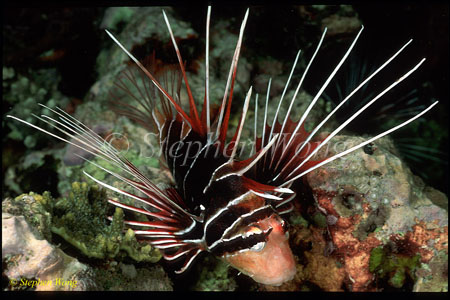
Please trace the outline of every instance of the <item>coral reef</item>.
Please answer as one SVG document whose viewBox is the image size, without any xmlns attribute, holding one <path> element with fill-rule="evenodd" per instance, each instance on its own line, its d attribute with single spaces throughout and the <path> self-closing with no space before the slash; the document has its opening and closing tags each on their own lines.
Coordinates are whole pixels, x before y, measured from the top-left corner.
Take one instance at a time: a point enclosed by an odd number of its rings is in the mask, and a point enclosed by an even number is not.
<svg viewBox="0 0 450 300">
<path fill-rule="evenodd" d="M 29 223 L 31 227 L 40 237 L 44 238 L 48 241 L 50 241 L 52 236 L 51 229 L 52 224 L 53 200 L 49 192 L 46 192 L 42 195 L 36 194 L 31 191 L 28 195 L 24 194 L 15 198 L 8 198 L 2 201 L 2 212 L 17 216 L 22 216 Z"/>
<path fill-rule="evenodd" d="M 290 242 L 291 248 L 295 254 L 297 259 L 297 272 L 293 280 L 277 287 L 259 285 L 259 290 L 276 291 L 315 291 L 319 290 L 328 291 L 344 291 L 342 283 L 345 277 L 345 272 L 342 264 L 338 262 L 335 258 L 326 254 L 328 245 L 326 238 L 326 228 L 319 228 L 313 225 L 309 226 L 305 221 L 300 224 L 292 224 L 289 231 L 290 235 Z"/>
<path fill-rule="evenodd" d="M 448 291 L 448 211 L 440 207 L 443 203 L 447 203 L 445 195 L 434 189 L 425 186 L 394 153 L 396 152 L 391 139 L 385 137 L 367 148 L 358 150 L 308 174 L 306 182 L 311 190 L 310 201 L 306 194 L 300 194 L 302 198 L 297 204 L 297 209 L 290 217 L 290 244 L 298 261 L 296 278 L 278 287 L 259 286 L 259 289 L 272 291 L 285 290 L 368 291 L 398 290 L 409 291 Z M 362 141 L 361 137 L 337 136 L 335 142 L 326 150 L 319 152 L 318 159 L 353 146 Z"/>
<path fill-rule="evenodd" d="M 415 254 L 414 256 L 410 257 L 406 255 L 401 255 L 393 253 L 389 246 L 373 248 L 370 254 L 369 267 L 369 271 L 375 274 L 378 280 L 387 278 L 390 285 L 396 288 L 401 288 L 405 283 L 406 275 L 414 281 L 416 280 L 415 272 L 420 264 L 420 254 Z"/>
<path fill-rule="evenodd" d="M 42 195 L 31 193 L 22 195 L 13 199 L 7 198 L 2 203 L 3 225 L 2 259 L 6 265 L 5 274 L 10 280 L 9 288 L 14 290 L 31 288 L 38 290 L 172 290 L 171 282 L 160 266 L 150 266 L 150 270 L 146 269 L 134 270 L 140 280 L 130 280 L 137 276 L 130 270 L 135 266 L 122 264 L 122 272 L 111 270 L 106 274 L 97 263 L 92 266 L 81 263 L 76 259 L 66 254 L 61 249 L 49 244 L 53 239 L 52 234 L 57 234 L 77 249 L 86 257 L 101 259 L 124 259 L 128 257 L 137 262 L 157 262 L 161 257 L 160 252 L 146 243 L 141 243 L 136 240 L 133 230 L 129 229 L 124 233 L 123 212 L 120 208 L 116 209 L 109 225 L 107 218 L 108 207 L 105 192 L 96 186 L 75 182 L 68 197 L 57 200 L 52 198 L 48 192 Z"/>
<path fill-rule="evenodd" d="M 4 173 L 4 184 L 3 197 L 10 196 L 32 191 L 42 192 L 52 188 L 56 185 L 56 175 L 53 171 L 57 168 L 54 156 L 56 150 L 41 150 L 52 138 L 29 127 L 25 128 L 16 122 L 2 120 L 2 126 L 5 130 L 5 134 L 2 138 L 3 144 L 2 169 Z M 16 72 L 13 68 L 3 67 L 3 74 L 4 104 L 10 107 L 8 113 L 27 121 L 32 124 L 38 124 L 37 119 L 32 114 L 39 115 L 43 113 L 49 113 L 48 109 L 40 107 L 37 103 L 43 104 L 53 109 L 57 106 L 64 108 L 69 102 L 69 98 L 62 94 L 58 88 L 61 79 L 56 69 L 31 70 L 25 74 Z M 47 174 L 42 181 L 35 181 L 36 174 Z M 56 188 L 51 191 L 56 192 Z"/>
<path fill-rule="evenodd" d="M 160 266 L 151 266 L 136 269 L 133 265 L 129 265 L 112 261 L 106 267 L 89 266 L 66 254 L 60 249 L 52 245 L 40 236 L 33 227 L 29 225 L 23 216 L 16 216 L 6 213 L 2 213 L 2 258 L 5 268 L 4 273 L 9 279 L 8 289 L 13 290 L 60 291 L 87 291 L 92 290 L 131 291 L 139 290 L 152 291 L 172 291 L 172 283 Z"/>
<path fill-rule="evenodd" d="M 2 211 L 18 216 L 24 216 L 31 226 L 45 238 L 50 241 L 52 237 L 51 233 L 55 233 L 63 238 L 69 243 L 78 249 L 86 256 L 96 258 L 112 258 L 126 254 L 136 261 L 155 262 L 161 258 L 159 251 L 144 243 L 139 243 L 136 239 L 133 231 L 129 228 L 124 234 L 123 215 L 123 210 L 117 207 L 108 226 L 108 207 L 105 191 L 100 189 L 95 185 L 90 186 L 86 183 L 74 182 L 68 197 L 57 200 L 53 199 L 48 192 L 41 195 L 32 192 L 20 196 L 13 199 L 9 198 L 2 202 Z"/>
<path fill-rule="evenodd" d="M 424 184 L 393 154 L 395 150 L 389 137 L 377 142 L 368 149 L 360 149 L 317 170 L 308 175 L 307 181 L 316 200 L 318 209 L 327 217 L 327 228 L 325 237 L 329 236 L 331 257 L 342 266 L 331 276 L 341 276 L 338 286 L 344 286 L 347 290 L 360 291 L 381 290 L 394 288 L 408 290 L 412 290 L 415 281 L 424 280 L 418 268 L 424 269 L 433 257 L 442 257 L 443 253 L 448 254 L 448 212 L 432 202 L 434 191 L 425 188 Z M 327 149 L 333 154 L 341 147 L 351 147 L 362 141 L 362 138 L 341 136 Z M 446 284 L 437 289 L 444 290 L 448 288 Z M 442 276 L 442 272 L 433 276 Z M 308 259 L 308 266 L 312 262 Z M 440 279 L 434 282 L 443 282 Z M 324 150 L 321 155 L 326 155 Z"/>
<path fill-rule="evenodd" d="M 448 292 L 448 253 L 445 253 L 445 251 L 441 251 L 429 261 L 428 264 L 421 264 L 421 267 L 417 269 L 416 274 L 418 278 L 414 286 L 413 291 L 418 292 Z"/>
</svg>

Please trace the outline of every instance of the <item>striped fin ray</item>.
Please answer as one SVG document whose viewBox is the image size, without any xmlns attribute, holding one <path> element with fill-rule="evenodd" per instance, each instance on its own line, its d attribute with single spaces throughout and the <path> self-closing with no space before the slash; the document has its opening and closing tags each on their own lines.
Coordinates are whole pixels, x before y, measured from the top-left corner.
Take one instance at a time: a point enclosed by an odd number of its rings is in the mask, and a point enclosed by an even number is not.
<svg viewBox="0 0 450 300">
<path fill-rule="evenodd" d="M 110 106 L 112 110 L 119 114 L 124 115 L 135 121 L 150 131 L 159 131 L 160 125 L 165 119 L 172 119 L 175 117 L 170 103 L 167 99 L 136 65 L 132 65 L 124 70 L 118 77 L 114 83 L 114 87 L 109 93 L 111 97 Z M 181 106 L 180 100 L 181 82 L 181 73 L 172 65 L 161 66 L 160 62 L 156 60 L 155 53 L 145 59 L 140 63 L 151 72 L 166 91 L 174 96 L 174 100 Z"/>
<path fill-rule="evenodd" d="M 105 140 L 96 133 L 89 129 L 88 127 L 61 110 L 57 111 L 40 104 L 54 113 L 58 115 L 60 121 L 44 115 L 42 117 L 34 116 L 51 126 L 72 140 L 69 140 L 63 137 L 50 132 L 38 126 L 29 123 L 13 116 L 8 116 L 36 129 L 92 154 L 106 161 L 112 165 L 117 167 L 123 172 L 135 178 L 137 183 L 148 191 L 162 198 L 164 205 L 169 206 L 177 207 L 180 212 L 184 210 L 166 195 L 147 178 L 130 162 Z M 134 182 L 92 162 L 95 165 L 105 171 L 130 184 Z M 135 188 L 139 188 L 136 184 Z"/>
<path fill-rule="evenodd" d="M 177 90 L 175 94 L 167 89 L 155 71 L 154 61 L 150 64 L 141 62 L 132 55 L 117 39 L 113 34 L 106 30 L 107 33 L 116 44 L 135 62 L 137 67 L 143 72 L 149 82 L 144 83 L 139 89 L 134 77 L 128 74 L 123 77 L 132 82 L 133 90 L 126 88 L 123 80 L 119 83 L 121 90 L 126 92 L 131 99 L 137 100 L 141 107 L 137 109 L 125 101 L 120 101 L 120 109 L 115 110 L 130 117 L 143 125 L 147 119 L 153 120 L 150 125 L 145 123 L 145 127 L 152 129 L 157 125 L 158 128 L 162 127 L 162 123 L 166 120 L 171 119 L 166 116 L 171 116 L 170 105 L 164 105 L 162 114 L 166 118 L 156 118 L 151 109 L 154 105 L 142 104 L 143 101 L 136 98 L 143 98 L 147 102 L 154 103 L 157 96 L 171 103 L 177 112 L 190 127 L 201 136 L 208 136 L 208 140 L 211 142 L 219 141 L 218 146 L 222 151 L 224 146 L 229 119 L 231 111 L 231 106 L 233 93 L 237 71 L 237 65 L 239 58 L 243 35 L 249 12 L 249 10 L 247 10 L 242 23 L 239 36 L 233 57 L 222 103 L 218 112 L 214 116 L 210 116 L 209 82 L 209 32 L 211 7 L 208 7 L 207 21 L 206 25 L 207 29 L 206 57 L 205 62 L 206 67 L 205 90 L 205 97 L 201 116 L 200 117 L 189 85 L 184 63 L 168 18 L 164 10 L 162 12 L 173 45 L 179 62 L 179 77 L 183 78 L 188 96 L 189 108 L 189 112 L 184 111 L 179 101 L 179 85 L 181 82 L 177 80 Z M 215 136 L 212 135 L 212 124 L 214 124 Z M 150 83 L 154 84 L 154 88 L 150 88 Z M 157 89 L 161 93 L 155 93 Z"/>
<path fill-rule="evenodd" d="M 104 167 L 92 161 L 88 161 L 98 168 L 110 174 L 145 195 L 144 197 L 133 194 L 107 184 L 84 172 L 86 176 L 98 184 L 117 193 L 121 194 L 139 203 L 144 204 L 144 208 L 124 204 L 115 200 L 109 199 L 109 203 L 127 210 L 133 211 L 148 216 L 152 221 L 142 223 L 127 220 L 126 223 L 131 225 L 145 227 L 145 229 L 134 231 L 137 236 L 144 237 L 157 248 L 184 252 L 179 257 L 186 260 L 181 269 L 185 271 L 186 265 L 191 263 L 193 256 L 201 252 L 203 248 L 198 237 L 198 228 L 202 227 L 202 218 L 191 214 L 187 211 L 184 202 L 175 189 L 171 188 L 162 190 L 155 185 L 117 150 L 101 137 L 86 126 L 60 109 L 54 110 L 42 105 L 57 115 L 57 119 L 44 115 L 37 118 L 46 123 L 58 131 L 61 135 L 55 134 L 37 126 L 12 116 L 7 116 L 92 154 L 106 161 L 112 166 L 118 167 L 121 172 L 130 176 L 133 180 L 112 171 L 108 167 Z M 167 243 L 162 236 L 172 237 L 177 242 Z"/>
<path fill-rule="evenodd" d="M 241 49 L 244 31 L 248 17 L 249 9 L 247 9 L 241 26 L 239 35 L 235 51 L 233 57 L 225 89 L 225 91 L 221 106 L 218 114 L 218 118 L 216 136 L 216 140 L 219 141 L 219 146 L 222 151 L 225 144 L 226 134 L 228 130 L 228 125 L 231 109 L 232 99 L 235 81 L 236 76 L 237 72 L 237 66 Z"/>
<path fill-rule="evenodd" d="M 236 154 L 242 131 L 248 109 L 252 91 L 252 87 L 251 86 L 246 96 L 243 107 L 241 118 L 239 122 L 239 124 L 233 137 L 227 149 L 226 153 L 230 160 L 231 161 L 233 160 Z"/>
<path fill-rule="evenodd" d="M 343 123 L 335 130 L 331 133 L 316 147 L 308 155 L 295 169 L 288 174 L 287 178 L 295 177 L 299 174 L 294 172 L 302 172 L 315 166 L 310 165 L 305 167 L 304 165 L 309 162 L 312 156 L 314 156 L 320 149 L 323 146 L 333 137 L 339 133 L 345 126 L 360 114 L 368 107 L 399 83 L 405 79 L 417 69 L 423 63 L 425 59 L 422 59 L 419 63 L 410 70 L 389 86 L 370 101 L 349 118 Z M 409 123 L 408 121 L 405 125 Z"/>
<path fill-rule="evenodd" d="M 200 128 L 194 127 L 197 124 L 193 122 L 192 117 L 187 114 L 182 108 L 176 98 L 167 91 L 164 88 L 154 75 L 137 59 L 117 40 L 107 29 L 106 32 L 115 43 L 133 60 L 140 69 L 164 96 L 174 107 L 178 113 L 188 124 L 195 129 L 200 132 Z"/>
<path fill-rule="evenodd" d="M 326 87 L 340 67 L 352 49 L 363 29 L 363 26 L 342 59 L 320 89 L 298 122 L 293 121 L 290 116 L 292 104 L 305 75 L 318 50 L 323 39 L 326 31 L 324 32 L 317 48 L 300 81 L 285 117 L 283 123 L 279 123 L 277 118 L 278 109 L 275 115 L 272 126 L 268 124 L 263 124 L 263 135 L 255 141 L 257 150 L 264 146 L 264 142 L 271 137 L 266 132 L 274 133 L 278 133 L 279 137 L 271 151 L 267 152 L 264 159 L 260 160 L 250 176 L 257 181 L 272 185 L 288 187 L 297 179 L 318 167 L 324 164 L 344 155 L 336 154 L 333 158 L 317 160 L 311 160 L 314 156 L 330 139 L 341 131 L 344 127 L 361 113 L 369 106 L 400 82 L 406 78 L 413 72 L 423 63 L 424 59 L 373 99 L 326 137 L 321 140 L 313 140 L 314 136 L 322 126 L 335 112 L 373 77 L 384 68 L 408 46 L 412 40 L 409 41 L 394 54 L 349 94 L 342 101 L 325 119 L 310 132 L 307 132 L 304 128 L 304 123 L 310 111 Z M 402 124 L 406 125 L 409 121 Z M 345 151 L 345 154 L 350 152 Z"/>
<path fill-rule="evenodd" d="M 205 250 L 201 236 L 202 223 L 192 219 L 190 224 L 184 224 L 166 219 L 162 221 L 154 221 L 144 222 L 125 220 L 124 223 L 130 226 L 143 229 L 134 229 L 134 234 L 142 239 L 148 240 L 153 247 L 161 250 L 163 254 L 164 259 L 170 261 L 174 260 L 181 261 L 181 266 L 175 273 L 182 273 L 189 268 L 194 259 L 201 252 Z M 109 199 L 109 203 L 122 208 L 136 212 L 143 215 L 152 216 L 152 213 L 147 210 L 127 205 L 111 199 Z"/>
<path fill-rule="evenodd" d="M 317 168 L 323 165 L 341 157 L 349 153 L 361 148 L 370 143 L 390 133 L 403 127 L 412 122 L 423 115 L 430 110 L 439 103 L 436 101 L 429 106 L 421 112 L 415 116 L 392 128 L 369 139 L 362 143 L 344 151 L 328 158 L 323 160 L 323 161 L 295 176 L 286 181 L 283 185 L 287 185 L 307 174 Z"/>
<path fill-rule="evenodd" d="M 206 35 L 205 58 L 205 97 L 202 112 L 202 121 L 206 122 L 206 132 L 210 134 L 211 128 L 210 103 L 209 92 L 209 39 L 211 11 L 211 6 L 208 6 L 207 12 L 206 27 Z M 209 134 L 208 139 L 212 138 Z"/>
<path fill-rule="evenodd" d="M 342 101 L 333 111 L 328 114 L 326 118 L 319 123 L 307 137 L 304 142 L 295 153 L 291 158 L 288 163 L 286 163 L 279 173 L 292 174 L 292 162 L 295 156 L 301 153 L 305 153 L 304 149 L 306 146 L 310 147 L 310 142 L 312 138 L 329 118 L 348 100 L 372 78 L 393 60 L 407 46 L 413 41 L 410 40 L 399 50 L 392 56 L 383 64 L 369 76 L 348 95 Z M 374 101 L 369 103 L 362 109 L 361 109 L 344 123 L 340 127 L 341 129 L 358 115 L 362 112 L 372 103 L 380 97 L 376 97 Z M 322 146 L 319 146 L 318 143 L 315 143 L 316 147 L 311 151 L 307 151 L 310 153 L 314 152 L 315 153 L 332 137 L 328 136 L 323 142 Z M 307 161 L 311 157 L 301 156 Z M 304 162 L 299 162 L 296 167 L 296 168 L 303 163 Z M 306 166 L 303 170 L 307 169 L 312 166 Z M 336 133 L 340 131 L 340 129 L 335 131 Z M 284 178 L 286 176 L 279 175 Z M 287 169 L 290 168 L 290 170 Z"/>
<path fill-rule="evenodd" d="M 173 46 L 174 46 L 179 63 L 180 68 L 185 84 L 188 95 L 189 100 L 189 104 L 190 116 L 193 123 L 191 123 L 192 127 L 196 129 L 200 133 L 204 135 L 206 134 L 205 129 L 200 122 L 200 120 L 195 103 L 187 77 L 182 58 L 170 25 L 170 23 L 164 10 L 162 10 L 163 16 L 169 32 L 172 42 Z"/>
</svg>

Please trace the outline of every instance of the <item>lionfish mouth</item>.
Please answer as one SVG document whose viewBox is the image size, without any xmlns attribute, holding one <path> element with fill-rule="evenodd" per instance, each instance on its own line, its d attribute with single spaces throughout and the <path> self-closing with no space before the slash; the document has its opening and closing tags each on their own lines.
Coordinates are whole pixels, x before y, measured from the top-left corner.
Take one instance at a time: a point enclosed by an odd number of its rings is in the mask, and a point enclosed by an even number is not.
<svg viewBox="0 0 450 300">
<path fill-rule="evenodd" d="M 268 232 L 267 237 L 265 242 L 261 242 L 257 244 L 250 249 L 246 249 L 223 255 L 224 260 L 243 273 L 260 283 L 268 285 L 278 286 L 287 281 L 293 279 L 296 273 L 296 264 L 291 250 L 288 243 L 288 239 L 289 235 L 285 231 L 280 221 L 275 214 L 259 223 L 262 232 L 265 228 Z"/>
<path fill-rule="evenodd" d="M 255 118 L 254 143 L 256 153 L 247 159 L 239 160 L 236 153 L 252 94 L 252 87 L 247 93 L 239 123 L 230 143 L 225 145 L 239 57 L 249 10 L 245 13 L 232 61 L 224 94 L 219 110 L 213 114 L 210 108 L 209 87 L 209 28 L 211 7 L 208 7 L 206 25 L 206 60 L 205 97 L 200 115 L 193 98 L 182 58 L 165 11 L 162 12 L 179 62 L 179 69 L 169 68 L 158 68 L 153 61 L 139 62 L 109 31 L 105 31 L 114 41 L 136 64 L 125 71 L 116 84 L 117 90 L 112 95 L 117 111 L 131 118 L 158 135 L 162 154 L 161 159 L 174 177 L 173 187 L 160 188 L 153 183 L 123 155 L 88 127 L 59 108 L 49 110 L 56 114 L 57 118 L 47 116 L 35 117 L 59 131 L 59 135 L 13 116 L 7 116 L 30 126 L 103 159 L 123 173 L 119 174 L 94 162 L 89 162 L 125 183 L 145 196 L 139 196 L 114 187 L 97 179 L 85 172 L 86 176 L 95 182 L 134 201 L 136 205 L 127 205 L 111 199 L 110 204 L 148 216 L 148 221 L 124 221 L 128 225 L 142 228 L 135 231 L 136 236 L 146 240 L 154 247 L 161 250 L 165 259 L 180 264 L 176 274 L 186 271 L 200 253 L 206 251 L 224 259 L 234 267 L 258 282 L 270 285 L 279 285 L 293 278 L 296 268 L 294 257 L 288 245 L 286 222 L 281 216 L 292 211 L 296 192 L 290 189 L 291 185 L 310 172 L 326 164 L 366 145 L 406 125 L 420 117 L 436 105 L 437 101 L 412 118 L 351 148 L 321 160 L 312 160 L 315 154 L 365 109 L 406 78 L 423 63 L 423 59 L 354 114 L 323 140 L 310 145 L 313 137 L 333 114 L 374 76 L 385 67 L 410 44 L 411 40 L 395 53 L 349 94 L 341 102 L 327 117 L 310 132 L 305 131 L 304 123 L 309 113 L 351 51 L 362 31 L 362 27 L 344 55 L 322 86 L 298 121 L 292 121 L 291 110 L 302 83 L 319 50 L 326 33 L 325 29 L 312 56 L 309 61 L 291 99 L 285 116 L 280 121 L 279 112 L 299 57 L 298 52 L 272 122 L 268 122 L 268 103 L 271 81 L 269 80 L 262 131 L 258 130 L 258 123 Z M 187 91 L 189 110 L 183 110 L 180 99 L 180 91 L 183 80 Z M 256 96 L 255 111 L 259 107 Z"/>
</svg>

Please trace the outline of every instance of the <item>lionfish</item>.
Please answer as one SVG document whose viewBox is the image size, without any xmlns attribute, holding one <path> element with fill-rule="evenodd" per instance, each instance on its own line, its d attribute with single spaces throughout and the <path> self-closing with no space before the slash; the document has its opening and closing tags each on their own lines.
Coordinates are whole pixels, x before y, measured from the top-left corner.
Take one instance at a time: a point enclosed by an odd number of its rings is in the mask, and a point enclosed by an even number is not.
<svg viewBox="0 0 450 300">
<path fill-rule="evenodd" d="M 364 28 L 360 29 L 347 51 L 314 97 L 299 121 L 293 121 L 290 115 L 295 99 L 326 34 L 325 28 L 316 48 L 303 73 L 283 119 L 279 120 L 279 111 L 299 58 L 298 52 L 277 107 L 272 123 L 268 122 L 268 111 L 267 106 L 271 81 L 268 86 L 262 132 L 258 132 L 258 123 L 255 116 L 254 143 L 255 154 L 244 160 L 238 160 L 237 151 L 252 93 L 251 86 L 246 95 L 239 123 L 230 142 L 226 143 L 238 63 L 245 28 L 249 13 L 247 8 L 240 30 L 220 107 L 214 111 L 211 107 L 209 93 L 209 34 L 211 7 L 208 6 L 206 22 L 206 74 L 203 106 L 199 115 L 188 81 L 183 60 L 166 14 L 162 11 L 179 63 L 179 69 L 167 68 L 157 72 L 156 67 L 140 62 L 106 29 L 107 34 L 135 63 L 136 70 L 140 72 L 142 82 L 139 86 L 135 73 L 126 71 L 116 86 L 137 102 L 135 106 L 119 97 L 115 98 L 117 106 L 121 108 L 121 112 L 156 133 L 161 147 L 162 159 L 173 176 L 173 186 L 161 188 L 154 184 L 116 149 L 85 125 L 61 109 L 47 108 L 59 117 L 55 119 L 45 115 L 34 116 L 59 131 L 63 136 L 58 135 L 13 116 L 8 116 L 103 159 L 122 170 L 124 175 L 118 174 L 91 161 L 95 165 L 140 192 L 141 196 L 119 189 L 97 179 L 85 172 L 83 173 L 98 184 L 143 204 L 139 207 L 128 205 L 112 199 L 107 200 L 113 205 L 148 216 L 150 221 L 124 221 L 135 229 L 136 236 L 148 240 L 151 245 L 161 251 L 165 260 L 178 262 L 181 266 L 175 273 L 182 273 L 191 266 L 200 253 L 207 251 L 223 259 L 235 268 L 260 283 L 270 285 L 279 285 L 292 279 L 296 273 L 295 260 L 288 243 L 287 222 L 281 217 L 293 210 L 293 200 L 297 197 L 292 185 L 310 172 L 374 141 L 404 126 L 420 117 L 436 105 L 437 101 L 412 118 L 349 149 L 321 160 L 312 160 L 313 156 L 348 124 L 373 103 L 416 70 L 423 63 L 423 59 L 356 112 L 320 142 L 310 143 L 313 137 L 325 123 L 346 101 L 395 58 L 410 44 L 411 39 L 349 94 L 310 133 L 305 130 L 304 121 L 322 93 L 346 59 Z M 183 80 L 187 91 L 189 110 L 183 110 L 179 92 Z"/>
</svg>

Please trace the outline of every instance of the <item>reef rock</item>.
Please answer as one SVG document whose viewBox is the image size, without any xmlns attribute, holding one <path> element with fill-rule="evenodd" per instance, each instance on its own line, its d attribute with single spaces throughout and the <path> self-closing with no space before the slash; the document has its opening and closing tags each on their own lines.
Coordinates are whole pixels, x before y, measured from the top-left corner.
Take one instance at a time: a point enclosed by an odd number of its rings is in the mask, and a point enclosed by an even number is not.
<svg viewBox="0 0 450 300">
<path fill-rule="evenodd" d="M 297 273 L 294 279 L 278 287 L 272 287 L 259 285 L 258 289 L 276 291 L 318 290 L 331 291 L 387 291 L 391 290 L 414 291 L 448 291 L 448 213 L 442 204 L 447 202 L 445 195 L 430 187 L 426 187 L 395 154 L 396 150 L 390 138 L 383 138 L 374 143 L 323 166 L 308 174 L 295 204 L 297 209 L 290 216 L 290 245 L 297 260 Z M 363 137 L 337 136 L 327 149 L 321 149 L 316 158 L 323 159 L 343 151 L 364 141 Z"/>
<path fill-rule="evenodd" d="M 158 265 L 148 266 L 141 268 L 136 268 L 135 266 L 122 263 L 118 263 L 115 261 L 111 261 L 102 268 L 95 268 L 96 280 L 106 291 L 172 291 L 173 289 L 171 281 L 162 267 Z"/>
<path fill-rule="evenodd" d="M 65 254 L 59 249 L 53 246 L 46 239 L 39 239 L 25 220 L 24 216 L 16 216 L 6 213 L 2 213 L 2 260 L 7 263 L 3 273 L 9 278 L 10 288 L 14 290 L 33 288 L 38 291 L 51 290 L 51 291 L 60 290 L 66 291 L 71 290 L 89 290 L 96 289 L 95 284 L 91 277 L 93 273 L 89 267 L 81 263 L 76 259 Z"/>
<path fill-rule="evenodd" d="M 307 181 L 310 186 L 320 213 L 326 216 L 327 224 L 326 237 L 329 241 L 328 252 L 342 267 L 335 270 L 336 276 L 341 278 L 343 288 L 353 291 L 367 291 L 391 289 L 414 290 L 448 290 L 446 271 L 436 270 L 435 260 L 447 264 L 448 258 L 448 212 L 431 201 L 441 192 L 425 186 L 395 154 L 396 150 L 390 138 L 384 138 L 376 142 L 332 162 L 308 174 Z M 319 154 L 319 158 L 324 158 L 352 147 L 364 141 L 362 137 L 335 136 L 333 143 Z M 434 285 L 424 284 L 433 280 Z M 441 282 L 441 286 L 436 286 L 436 282 Z"/>
<path fill-rule="evenodd" d="M 53 206 L 53 201 L 49 192 L 45 192 L 41 195 L 31 192 L 28 194 L 22 194 L 21 196 L 13 198 L 6 198 L 2 203 L 2 212 L 17 216 L 23 216 L 28 224 L 30 224 L 32 230 L 40 239 L 44 238 L 50 240 L 52 236 L 51 230 L 51 226 Z"/>
</svg>

